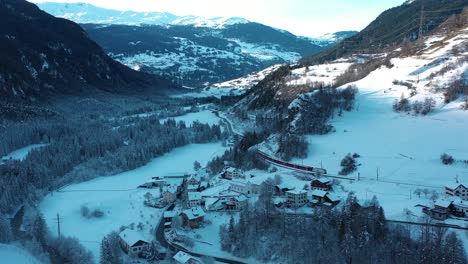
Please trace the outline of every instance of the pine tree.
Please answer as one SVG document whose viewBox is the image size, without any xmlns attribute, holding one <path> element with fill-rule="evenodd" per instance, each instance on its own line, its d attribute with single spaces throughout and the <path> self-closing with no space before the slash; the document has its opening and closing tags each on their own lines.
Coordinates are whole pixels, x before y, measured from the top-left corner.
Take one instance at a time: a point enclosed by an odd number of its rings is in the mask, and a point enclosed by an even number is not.
<svg viewBox="0 0 468 264">
<path fill-rule="evenodd" d="M 104 237 L 101 242 L 100 260 L 100 264 L 113 264 L 113 253 L 109 242 L 107 238 L 108 237 Z"/>
<path fill-rule="evenodd" d="M 10 223 L 9 222 L 3 215 L 0 215 L 0 243 L 8 243 L 12 241 L 13 240 L 13 236 Z"/>
</svg>

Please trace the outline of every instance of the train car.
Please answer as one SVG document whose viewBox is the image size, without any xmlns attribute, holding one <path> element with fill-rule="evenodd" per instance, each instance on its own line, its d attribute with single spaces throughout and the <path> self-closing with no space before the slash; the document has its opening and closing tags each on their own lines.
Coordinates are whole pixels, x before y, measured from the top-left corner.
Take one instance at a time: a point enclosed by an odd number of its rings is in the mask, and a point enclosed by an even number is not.
<svg viewBox="0 0 468 264">
<path fill-rule="evenodd" d="M 322 175 L 327 174 L 326 170 L 322 168 L 318 168 L 307 166 L 290 163 L 276 159 L 273 158 L 264 153 L 264 152 L 257 150 L 257 152 L 260 156 L 262 158 L 265 160 L 278 166 L 286 168 L 312 174 L 318 176 Z"/>
</svg>

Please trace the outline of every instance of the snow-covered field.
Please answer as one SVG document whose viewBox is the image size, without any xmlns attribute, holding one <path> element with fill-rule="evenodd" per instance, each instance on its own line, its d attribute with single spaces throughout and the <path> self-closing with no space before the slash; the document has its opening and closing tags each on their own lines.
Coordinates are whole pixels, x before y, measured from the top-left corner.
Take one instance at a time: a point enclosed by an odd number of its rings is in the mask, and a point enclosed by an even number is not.
<svg viewBox="0 0 468 264">
<path fill-rule="evenodd" d="M 204 165 L 216 155 L 222 154 L 225 148 L 219 143 L 191 145 L 176 149 L 161 157 L 154 159 L 145 166 L 113 176 L 97 178 L 83 183 L 70 185 L 47 196 L 40 204 L 40 209 L 43 213 L 51 231 L 56 235 L 56 225 L 54 219 L 58 212 L 63 219 L 61 229 L 63 235 L 77 237 L 85 247 L 93 252 L 95 259 L 99 259 L 100 242 L 104 236 L 113 231 L 119 231 L 120 226 L 126 226 L 134 223 L 136 227 L 140 221 L 144 226 L 141 235 L 151 240 L 152 236 L 150 232 L 157 225 L 162 214 L 162 210 L 143 206 L 144 196 L 149 191 L 154 197 L 159 195 L 157 190 L 137 189 L 140 184 L 150 181 L 153 176 L 161 176 L 168 173 L 184 171 L 192 172 L 195 159 Z M 89 219 L 81 216 L 81 206 L 87 206 L 90 210 L 101 209 L 104 213 L 104 217 Z"/>
<path fill-rule="evenodd" d="M 223 96 L 241 95 L 264 79 L 267 75 L 279 68 L 281 65 L 277 64 L 267 68 L 261 71 L 252 73 L 244 77 L 239 78 L 220 83 L 217 83 L 210 86 L 194 92 L 177 95 L 174 97 L 190 97 L 194 98 L 211 97 L 221 98 Z"/>
<path fill-rule="evenodd" d="M 180 171 L 189 172 L 193 171 L 193 164 L 195 160 L 204 165 L 216 155 L 221 155 L 225 149 L 220 142 L 210 144 L 195 144 L 178 148 L 163 156 L 152 160 L 145 166 L 113 176 L 96 178 L 90 181 L 67 186 L 49 195 L 41 202 L 40 207 L 52 232 L 56 235 L 56 226 L 54 219 L 58 213 L 63 220 L 61 230 L 63 235 L 76 237 L 84 244 L 86 248 L 92 251 L 96 259 L 99 259 L 99 248 L 101 239 L 112 231 L 119 231 L 120 226 L 127 226 L 133 224 L 137 226 L 140 222 L 144 225 L 140 233 L 151 241 L 152 231 L 157 225 L 162 214 L 162 209 L 157 209 L 144 206 L 144 196 L 148 191 L 155 197 L 159 197 L 159 190 L 137 189 L 137 186 L 149 181 L 152 177 Z M 205 123 L 214 124 L 218 123 L 219 119 L 209 111 L 203 111 L 176 117 L 177 121 L 184 120 L 188 125 L 197 120 Z M 91 211 L 98 209 L 104 212 L 104 216 L 100 218 L 86 218 L 81 215 L 81 206 L 87 206 Z"/>
<path fill-rule="evenodd" d="M 175 120 L 176 122 L 183 121 L 189 126 L 195 122 L 195 121 L 199 121 L 203 123 L 206 123 L 210 125 L 214 125 L 219 123 L 219 119 L 214 113 L 209 110 L 202 110 L 202 111 L 191 113 L 181 116 L 170 118 Z M 162 123 L 169 119 L 167 118 L 165 119 L 161 119 L 160 122 Z"/>
<path fill-rule="evenodd" d="M 341 168 L 339 163 L 347 153 L 357 153 L 362 156 L 357 159 L 358 170 L 349 177 L 357 178 L 359 173 L 361 180 L 356 182 L 342 181 L 345 191 L 353 191 L 361 201 L 370 200 L 374 194 L 384 208 L 388 219 L 403 220 L 409 219 L 416 220 L 423 215 L 418 204 L 433 205 L 434 199 L 443 198 L 444 186 L 458 180 L 462 183 L 468 183 L 468 165 L 461 161 L 468 160 L 468 112 L 460 109 L 461 99 L 448 104 L 443 103 L 443 94 L 434 90 L 435 86 L 447 83 L 455 77 L 468 76 L 468 62 L 462 63 L 455 69 L 440 75 L 430 75 L 439 71 L 450 62 L 455 62 L 458 58 L 451 54 L 451 48 L 467 40 L 468 31 L 464 30 L 459 36 L 446 40 L 442 47 L 433 48 L 429 45 L 421 56 L 392 59 L 393 68 L 381 67 L 363 79 L 354 83 L 359 90 L 356 98 L 355 109 L 350 112 L 345 112 L 342 117 L 336 117 L 330 122 L 337 131 L 326 135 L 315 135 L 306 137 L 309 143 L 309 156 L 304 160 L 293 160 L 297 163 L 326 168 L 330 174 L 337 175 Z M 394 84 L 394 80 L 409 82 L 416 87 L 417 94 L 409 99 L 422 101 L 426 98 L 433 98 L 436 102 L 435 110 L 426 116 L 393 112 L 392 105 L 403 94 L 406 98 L 410 98 L 410 91 L 407 87 Z M 441 153 L 448 153 L 458 160 L 455 164 L 447 166 L 440 162 Z M 445 222 L 465 226 L 467 222 L 450 219 Z M 414 193 L 416 189 L 429 189 L 428 193 L 419 196 Z M 305 82 L 310 79 L 310 74 L 302 73 L 305 77 L 292 82 Z M 466 52 L 458 56 L 467 56 Z M 466 240 L 466 235 L 460 236 Z M 319 68 L 325 66 L 313 66 Z"/>
<path fill-rule="evenodd" d="M 0 158 L 0 165 L 2 162 L 2 160 L 22 160 L 26 158 L 29 153 L 33 150 L 47 145 L 48 144 L 33 144 L 28 146 L 27 146 L 14 151 L 9 154 L 5 156 Z"/>
<path fill-rule="evenodd" d="M 0 261 L 1 263 L 10 264 L 40 264 L 41 262 L 39 261 L 28 252 L 14 245 L 0 244 Z"/>
</svg>

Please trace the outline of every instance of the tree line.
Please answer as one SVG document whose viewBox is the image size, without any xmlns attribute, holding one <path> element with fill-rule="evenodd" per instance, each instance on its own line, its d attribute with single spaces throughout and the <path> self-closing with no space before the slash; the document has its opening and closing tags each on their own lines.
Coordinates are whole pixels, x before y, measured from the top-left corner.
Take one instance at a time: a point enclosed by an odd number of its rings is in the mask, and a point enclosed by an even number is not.
<svg viewBox="0 0 468 264">
<path fill-rule="evenodd" d="M 224 136 L 219 125 L 209 125 L 195 122 L 189 126 L 182 121 L 177 122 L 172 118 L 161 124 L 158 118 L 133 119 L 133 123 L 112 128 L 107 124 L 97 121 L 86 123 L 70 121 L 60 122 L 52 121 L 34 122 L 11 126 L 2 135 L 2 149 L 9 149 L 13 146 L 18 147 L 33 143 L 49 143 L 44 147 L 32 150 L 24 160 L 13 160 L 4 162 L 0 167 L 0 212 L 9 213 L 27 201 L 38 201 L 43 194 L 66 184 L 90 179 L 99 176 L 111 175 L 136 168 L 145 164 L 151 159 L 163 155 L 174 148 L 193 143 L 205 143 L 219 140 Z"/>
<path fill-rule="evenodd" d="M 384 212 L 375 197 L 364 206 L 359 204 L 354 194 L 350 193 L 343 206 L 336 209 L 317 208 L 310 217 L 300 214 L 288 214 L 282 209 L 277 208 L 273 203 L 273 194 L 265 185 L 256 203 L 242 208 L 238 222 L 233 217 L 229 223 L 220 227 L 221 249 L 239 257 L 253 257 L 260 261 L 267 262 L 300 263 L 424 263 L 432 264 L 441 263 L 461 264 L 467 262 L 463 244 L 454 233 L 447 233 L 445 229 L 426 226 L 422 227 L 418 230 L 412 230 L 407 226 L 390 226 L 386 223 Z M 414 238 L 412 234 L 418 231 L 419 234 Z"/>
</svg>

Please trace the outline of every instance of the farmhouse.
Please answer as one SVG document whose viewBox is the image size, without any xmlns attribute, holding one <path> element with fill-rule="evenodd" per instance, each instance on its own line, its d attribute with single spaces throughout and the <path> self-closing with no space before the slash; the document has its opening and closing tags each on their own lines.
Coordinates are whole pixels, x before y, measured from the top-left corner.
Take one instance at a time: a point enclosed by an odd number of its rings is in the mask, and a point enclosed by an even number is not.
<svg viewBox="0 0 468 264">
<path fill-rule="evenodd" d="M 188 185 L 194 185 L 198 186 L 199 185 L 199 181 L 193 176 L 189 178 L 187 182 Z"/>
<path fill-rule="evenodd" d="M 457 197 L 452 200 L 452 212 L 455 216 L 460 217 L 468 217 L 468 201 L 462 199 L 458 197 Z"/>
<path fill-rule="evenodd" d="M 450 211 L 451 203 L 452 202 L 443 200 L 439 200 L 435 202 L 434 207 L 428 211 L 428 213 L 432 218 L 440 220 L 444 220 L 448 218 Z"/>
<path fill-rule="evenodd" d="M 233 180 L 230 184 L 230 190 L 236 192 L 243 194 L 247 194 L 246 195 L 254 193 L 253 192 L 253 188 L 254 190 L 252 183 L 249 181 L 248 181 L 240 179 L 236 180 Z"/>
<path fill-rule="evenodd" d="M 311 183 L 311 188 L 312 190 L 316 190 L 329 191 L 331 188 L 331 184 L 332 184 L 330 179 L 326 178 L 317 178 L 319 179 L 312 180 Z"/>
<path fill-rule="evenodd" d="M 188 202 L 187 206 L 190 208 L 200 206 L 202 201 L 202 197 L 200 192 L 188 192 Z"/>
<path fill-rule="evenodd" d="M 466 201 L 468 201 L 468 188 L 466 185 L 458 183 L 454 183 L 456 184 L 450 184 L 446 186 L 445 187 L 445 196 L 448 197 L 458 197 Z"/>
<path fill-rule="evenodd" d="M 223 178 L 231 180 L 237 178 L 242 178 L 242 172 L 239 170 L 235 168 L 231 167 L 226 167 L 223 172 L 222 175 Z"/>
<path fill-rule="evenodd" d="M 200 225 L 204 220 L 205 213 L 201 207 L 195 207 L 183 211 L 180 215 L 182 216 L 183 220 L 183 224 L 184 226 L 188 226 L 192 228 L 198 228 Z"/>
<path fill-rule="evenodd" d="M 140 234 L 130 229 L 126 229 L 120 233 L 120 244 L 122 248 L 128 255 L 136 257 L 141 256 L 142 253 L 148 249 L 149 243 L 148 241 L 143 238 Z"/>
<path fill-rule="evenodd" d="M 286 192 L 287 199 L 287 203 L 292 207 L 296 207 L 295 208 L 304 206 L 308 201 L 307 198 L 307 192 L 303 190 L 292 190 Z"/>
<path fill-rule="evenodd" d="M 311 192 L 312 198 L 312 203 L 315 204 L 323 204 L 321 203 L 326 202 L 325 198 L 328 193 L 326 191 L 320 190 L 315 190 Z"/>
<path fill-rule="evenodd" d="M 243 208 L 247 203 L 248 202 L 247 197 L 243 195 L 239 195 L 239 196 L 230 198 L 226 201 L 224 203 L 226 211 L 227 210 L 239 210 Z"/>
</svg>

